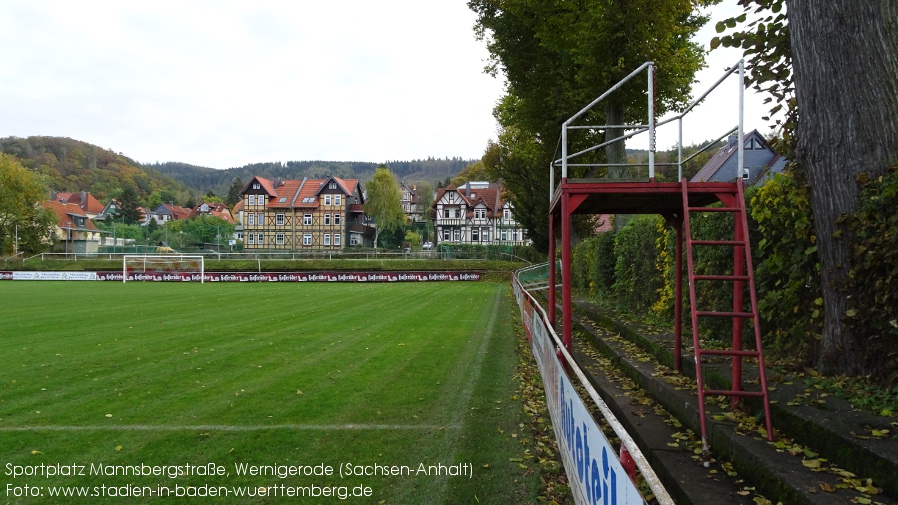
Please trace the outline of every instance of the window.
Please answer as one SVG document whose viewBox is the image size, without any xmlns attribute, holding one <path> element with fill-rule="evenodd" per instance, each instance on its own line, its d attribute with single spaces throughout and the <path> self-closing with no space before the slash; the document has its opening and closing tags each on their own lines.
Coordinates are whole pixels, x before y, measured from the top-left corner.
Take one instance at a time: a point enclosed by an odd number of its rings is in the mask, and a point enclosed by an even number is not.
<svg viewBox="0 0 898 505">
<path fill-rule="evenodd" d="M 451 240 L 450 231 L 449 229 L 443 229 L 443 239 L 444 241 L 448 241 Z"/>
<path fill-rule="evenodd" d="M 324 214 L 324 225 L 326 226 L 330 226 L 331 224 L 331 215 L 329 214 Z"/>
<path fill-rule="evenodd" d="M 267 199 L 263 198 L 263 195 L 258 195 L 257 200 L 257 204 L 260 206 L 264 206 Z"/>
<path fill-rule="evenodd" d="M 350 245 L 354 246 L 359 244 L 358 237 L 355 235 L 351 235 L 351 240 Z"/>
<path fill-rule="evenodd" d="M 287 199 L 287 197 L 282 197 L 279 199 L 279 203 L 285 203 Z"/>
<path fill-rule="evenodd" d="M 472 232 L 471 234 L 473 243 L 474 242 L 479 242 L 479 240 L 480 232 L 479 234 L 480 229 L 475 227 L 476 228 L 472 228 Z"/>
<path fill-rule="evenodd" d="M 256 220 L 257 224 L 261 226 L 264 225 L 264 214 L 262 213 L 257 213 L 256 218 Z"/>
<path fill-rule="evenodd" d="M 258 233 L 257 242 L 258 245 L 263 245 L 264 243 L 264 234 L 262 233 Z"/>
<path fill-rule="evenodd" d="M 308 246 L 312 245 L 312 234 L 304 234 L 303 237 L 303 244 L 304 246 Z"/>
<path fill-rule="evenodd" d="M 255 205 L 255 195 L 253 194 L 249 195 L 248 196 L 248 205 L 253 206 Z"/>
<path fill-rule="evenodd" d="M 334 195 L 334 205 L 337 206 L 341 206 L 342 204 L 342 195 Z"/>
<path fill-rule="evenodd" d="M 445 210 L 444 208 L 444 218 L 450 218 L 450 211 L 447 207 Z"/>
<path fill-rule="evenodd" d="M 281 233 L 277 233 L 276 236 L 276 244 L 279 245 L 284 245 L 285 241 L 285 234 Z"/>
<path fill-rule="evenodd" d="M 456 241 L 460 241 L 461 239 L 461 232 L 459 229 L 455 229 L 457 230 L 454 230 L 454 240 Z"/>
<path fill-rule="evenodd" d="M 324 205 L 326 206 L 330 206 L 331 204 L 331 195 L 325 195 L 324 198 Z"/>
<path fill-rule="evenodd" d="M 507 241 L 508 239 L 507 235 L 507 230 L 503 229 L 501 231 L 501 241 Z"/>
<path fill-rule="evenodd" d="M 314 203 L 315 199 L 314 197 L 304 197 L 302 201 L 302 203 Z"/>
<path fill-rule="evenodd" d="M 337 226 L 341 225 L 341 214 L 337 213 L 339 214 L 334 214 L 334 225 L 338 225 Z"/>
<path fill-rule="evenodd" d="M 250 226 L 254 226 L 255 224 L 255 214 L 251 213 L 250 212 L 247 216 L 247 225 Z"/>
<path fill-rule="evenodd" d="M 510 210 L 506 208 L 507 209 L 503 209 L 503 218 L 507 220 L 511 218 L 511 214 Z"/>
<path fill-rule="evenodd" d="M 254 189 L 261 189 L 260 183 L 256 182 L 252 185 L 253 190 Z"/>
<path fill-rule="evenodd" d="M 329 185 L 329 189 L 337 189 L 337 186 L 336 182 L 330 182 Z"/>
<path fill-rule="evenodd" d="M 323 239 L 324 240 L 323 243 L 324 246 L 330 246 L 330 241 L 331 235 L 329 234 L 324 234 Z"/>
<path fill-rule="evenodd" d="M 489 242 L 490 240 L 489 236 L 490 236 L 488 228 L 482 228 L 482 237 L 481 237 L 483 242 Z"/>
<path fill-rule="evenodd" d="M 333 236 L 333 240 L 334 246 L 340 246 L 341 244 L 341 234 L 334 234 Z"/>
<path fill-rule="evenodd" d="M 247 236 L 249 246 L 254 244 L 255 233 L 248 233 Z"/>
<path fill-rule="evenodd" d="M 742 177 L 743 181 L 746 181 L 750 179 L 750 169 L 748 168 L 744 168 L 743 170 Z"/>
<path fill-rule="evenodd" d="M 279 214 L 276 214 L 276 225 L 281 226 L 285 225 L 285 215 L 281 213 L 277 213 Z"/>
<path fill-rule="evenodd" d="M 303 225 L 307 226 L 312 225 L 312 214 L 304 214 L 303 217 Z"/>
</svg>

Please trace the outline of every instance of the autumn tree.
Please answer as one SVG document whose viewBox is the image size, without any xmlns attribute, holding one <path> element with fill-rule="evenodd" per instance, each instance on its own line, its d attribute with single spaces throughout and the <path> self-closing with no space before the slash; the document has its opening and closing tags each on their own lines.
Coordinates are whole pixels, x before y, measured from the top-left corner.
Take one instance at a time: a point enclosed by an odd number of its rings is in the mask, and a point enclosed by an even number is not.
<svg viewBox="0 0 898 505">
<path fill-rule="evenodd" d="M 375 230 L 374 247 L 377 248 L 380 233 L 384 231 L 393 231 L 401 227 L 404 223 L 404 213 L 401 206 L 401 191 L 395 175 L 384 165 L 379 165 L 376 170 L 371 180 L 367 185 L 365 206 L 364 211 L 367 216 L 374 220 Z"/>
<path fill-rule="evenodd" d="M 46 185 L 40 177 L 23 167 L 15 157 L 0 152 L 0 253 L 7 254 L 19 252 L 35 253 L 46 248 L 56 217 L 38 204 L 48 197 Z"/>
<path fill-rule="evenodd" d="M 753 85 L 771 89 L 775 99 L 774 110 L 787 109 L 784 137 L 791 141 L 791 155 L 808 183 L 823 287 L 824 323 L 817 370 L 830 374 L 863 375 L 875 373 L 883 361 L 881 356 L 871 356 L 861 325 L 847 325 L 852 313 L 851 300 L 861 298 L 850 287 L 854 266 L 851 261 L 856 234 L 845 225 L 845 218 L 859 210 L 861 182 L 882 177 L 898 160 L 898 10 L 892 0 L 810 2 L 799 0 L 739 0 L 747 12 L 762 16 L 745 29 L 718 39 L 720 44 L 743 48 L 751 60 Z M 743 15 L 726 23 L 731 28 L 747 17 Z"/>
<path fill-rule="evenodd" d="M 459 187 L 468 182 L 475 181 L 490 181 L 491 175 L 492 175 L 487 169 L 482 160 L 479 160 L 467 166 L 454 177 L 451 181 L 452 185 Z"/>
<path fill-rule="evenodd" d="M 498 2 L 487 0 L 469 0 L 468 5 L 478 16 L 475 28 L 478 37 L 486 42 L 491 58 L 487 71 L 495 75 L 502 73 L 508 82 L 507 94 L 493 112 L 500 126 L 499 155 L 493 157 L 493 169 L 500 172 L 516 209 L 516 215 L 527 228 L 535 244 L 545 248 L 547 239 L 549 165 L 559 154 L 556 149 L 562 123 L 646 61 L 657 61 L 656 98 L 656 115 L 681 108 L 690 100 L 689 92 L 695 73 L 704 63 L 703 50 L 690 38 L 708 19 L 697 12 L 698 6 L 713 4 L 716 0 L 587 0 L 582 2 L 513 0 Z M 623 87 L 583 121 L 589 124 L 633 124 L 646 121 L 645 81 L 641 79 Z M 604 139 L 618 137 L 621 130 L 609 129 L 603 133 L 581 130 L 569 140 L 575 149 L 598 144 Z M 624 141 L 607 146 L 605 153 L 592 153 L 586 161 L 620 163 L 626 162 Z M 597 169 L 588 173 L 581 171 L 578 175 L 597 176 Z M 522 152 L 508 151 L 516 146 L 523 148 Z"/>
<path fill-rule="evenodd" d="M 864 342 L 845 331 L 843 319 L 848 311 L 851 293 L 843 289 L 851 271 L 848 255 L 853 233 L 839 224 L 839 217 L 857 211 L 860 200 L 859 177 L 863 174 L 872 179 L 884 175 L 888 167 L 898 161 L 898 11 L 893 0 L 830 0 L 823 2 L 787 0 L 798 117 L 795 150 L 796 160 L 806 173 L 810 187 L 810 198 L 818 240 L 818 248 L 824 291 L 825 315 L 821 364 L 826 372 L 864 375 L 872 371 L 864 368 Z"/>
</svg>

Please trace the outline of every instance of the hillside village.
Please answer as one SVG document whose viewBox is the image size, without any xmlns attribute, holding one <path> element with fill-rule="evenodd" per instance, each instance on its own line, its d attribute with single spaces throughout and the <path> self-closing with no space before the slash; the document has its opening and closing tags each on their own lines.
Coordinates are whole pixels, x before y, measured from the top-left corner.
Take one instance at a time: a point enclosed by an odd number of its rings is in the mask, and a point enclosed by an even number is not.
<svg viewBox="0 0 898 505">
<path fill-rule="evenodd" d="M 364 182 L 356 177 L 343 177 L 333 174 L 320 177 L 269 177 L 256 173 L 244 185 L 235 177 L 227 198 L 233 202 L 230 206 L 210 191 L 199 201 L 182 204 L 187 190 L 166 176 L 152 181 L 154 171 L 148 168 L 146 177 L 137 172 L 137 164 L 118 154 L 69 139 L 40 138 L 36 139 L 3 139 L 0 148 L 22 158 L 23 165 L 49 176 L 51 187 L 64 185 L 63 181 L 84 178 L 91 190 L 54 192 L 40 205 L 52 214 L 56 223 L 52 236 L 45 240 L 45 249 L 63 253 L 92 254 L 103 252 L 158 252 L 175 251 L 237 252 L 242 251 L 337 252 L 352 248 L 374 248 L 375 222 L 363 212 L 367 197 Z M 451 244 L 520 246 L 530 244 L 526 228 L 516 219 L 511 197 L 500 182 L 468 180 L 460 174 L 476 176 L 470 165 L 454 179 L 461 181 L 456 187 L 448 176 L 437 186 L 397 180 L 405 226 L 397 233 L 383 235 L 379 247 L 427 250 Z M 759 184 L 783 169 L 787 161 L 773 151 L 757 130 L 745 134 L 745 174 L 735 174 L 734 135 L 694 173 L 693 180 L 732 180 L 740 176 L 748 185 Z M 85 175 L 104 171 L 112 172 L 101 179 L 119 178 L 122 185 L 134 182 L 137 192 L 122 192 L 105 183 L 92 183 Z M 315 173 L 314 165 L 253 165 L 272 174 L 291 166 Z M 183 166 L 185 173 L 196 179 L 201 172 L 199 167 Z M 158 165 L 174 177 L 175 164 Z M 318 161 L 318 167 L 334 165 Z M 612 221 L 603 215 L 605 227 Z M 337 171 L 348 173 L 345 165 Z"/>
</svg>

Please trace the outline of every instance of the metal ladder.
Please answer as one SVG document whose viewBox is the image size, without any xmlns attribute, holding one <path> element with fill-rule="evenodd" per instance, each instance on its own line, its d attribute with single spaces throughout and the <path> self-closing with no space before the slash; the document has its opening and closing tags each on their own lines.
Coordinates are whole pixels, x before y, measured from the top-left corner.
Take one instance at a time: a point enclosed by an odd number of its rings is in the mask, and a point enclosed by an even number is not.
<svg viewBox="0 0 898 505">
<path fill-rule="evenodd" d="M 707 434 L 705 396 L 729 396 L 733 407 L 741 397 L 762 397 L 768 441 L 773 439 L 768 391 L 761 341 L 761 337 L 753 268 L 748 237 L 748 225 L 744 200 L 743 184 L 741 179 L 734 181 L 731 189 L 726 185 L 721 185 L 723 189 L 714 195 L 724 204 L 720 207 L 690 206 L 687 181 L 682 179 L 683 214 L 688 272 L 691 317 L 702 443 L 704 465 L 708 467 L 710 458 Z M 693 240 L 690 220 L 690 213 L 730 213 L 733 217 L 733 240 Z M 694 271 L 693 246 L 724 247 L 733 247 L 733 269 L 731 273 L 698 275 Z M 733 284 L 733 306 L 731 311 L 700 310 L 696 301 L 697 283 L 728 282 Z M 732 346 L 727 349 L 704 349 L 701 345 L 699 333 L 699 318 L 730 318 L 733 322 Z M 731 390 L 719 390 L 705 389 L 702 374 L 702 358 L 708 356 L 730 356 L 732 363 Z M 757 360 L 761 391 L 746 391 L 742 389 L 742 358 L 753 358 Z M 755 341 L 754 350 L 742 350 L 742 326 L 746 319 L 752 319 Z M 750 295 L 750 310 L 744 309 L 743 288 L 747 281 Z"/>
</svg>

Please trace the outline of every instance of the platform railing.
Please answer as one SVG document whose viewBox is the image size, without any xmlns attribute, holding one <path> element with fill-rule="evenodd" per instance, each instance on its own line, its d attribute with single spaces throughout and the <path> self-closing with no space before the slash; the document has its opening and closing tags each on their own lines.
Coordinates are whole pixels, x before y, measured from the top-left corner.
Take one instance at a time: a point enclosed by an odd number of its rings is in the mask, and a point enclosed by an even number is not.
<svg viewBox="0 0 898 505">
<path fill-rule="evenodd" d="M 561 157 L 550 164 L 550 202 L 556 193 L 555 168 L 561 167 L 561 179 L 566 180 L 569 176 L 569 167 L 609 167 L 613 166 L 648 167 L 648 181 L 655 181 L 655 167 L 666 166 L 677 166 L 678 172 L 677 182 L 681 181 L 683 176 L 683 164 L 689 161 L 699 154 L 706 151 L 734 132 L 738 135 L 738 174 L 741 174 L 744 163 L 744 146 L 741 140 L 744 136 L 744 95 L 745 85 L 744 60 L 739 60 L 736 64 L 729 68 L 725 72 L 712 86 L 686 106 L 680 113 L 659 121 L 655 117 L 655 62 L 646 62 L 563 123 L 561 133 Z M 704 146 L 687 158 L 683 160 L 683 120 L 689 114 L 734 73 L 738 73 L 738 116 L 737 125 L 729 129 L 722 135 Z M 577 125 L 577 121 L 604 100 L 643 72 L 647 72 L 647 121 L 643 124 L 615 125 Z M 648 132 L 649 140 L 648 163 L 571 163 L 573 159 L 615 143 L 623 141 Z M 676 163 L 656 163 L 655 158 L 657 129 L 675 122 L 678 126 L 678 158 Z M 616 129 L 633 131 L 605 141 L 574 153 L 569 153 L 569 130 L 601 130 Z"/>
</svg>

